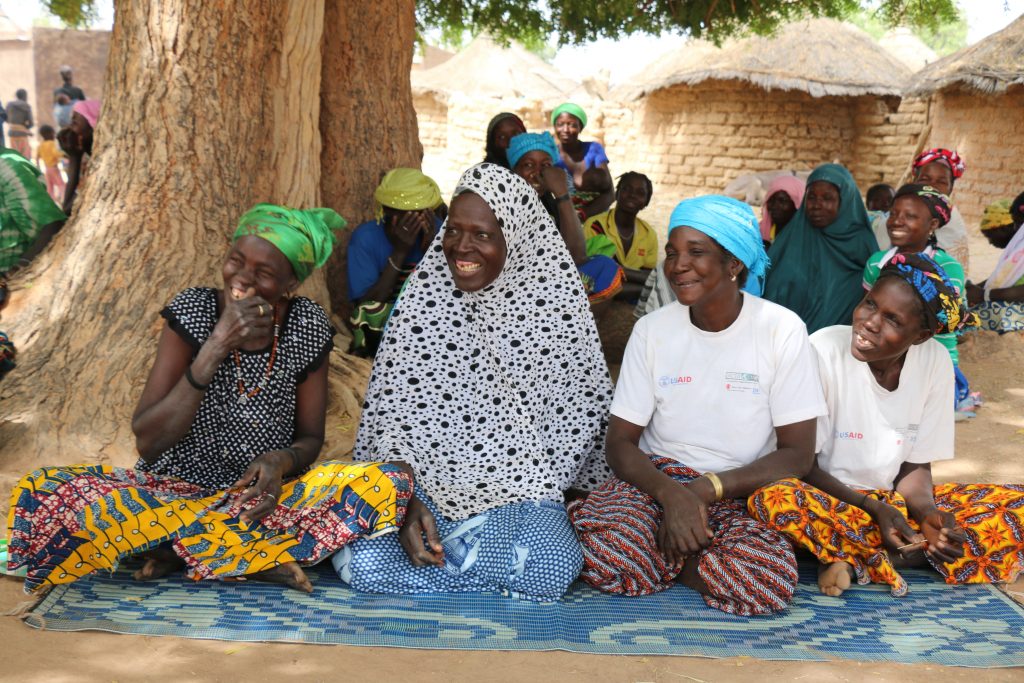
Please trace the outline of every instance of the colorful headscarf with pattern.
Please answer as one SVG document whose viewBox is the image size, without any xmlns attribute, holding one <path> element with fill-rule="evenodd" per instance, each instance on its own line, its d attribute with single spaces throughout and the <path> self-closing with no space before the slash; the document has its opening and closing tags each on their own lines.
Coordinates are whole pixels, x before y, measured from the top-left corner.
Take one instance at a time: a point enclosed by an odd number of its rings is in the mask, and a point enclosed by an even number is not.
<svg viewBox="0 0 1024 683">
<path fill-rule="evenodd" d="M 579 120 L 581 125 L 581 130 L 586 127 L 588 119 L 586 114 L 580 106 L 574 103 L 567 102 L 558 106 L 552 111 L 551 120 L 551 125 L 554 126 L 558 117 L 563 113 L 567 113 L 573 116 Z"/>
<path fill-rule="evenodd" d="M 939 227 L 946 225 L 951 218 L 952 206 L 949 197 L 930 186 L 922 184 L 912 183 L 901 186 L 895 195 L 894 199 L 904 196 L 912 196 L 924 201 L 932 217 L 939 221 Z"/>
<path fill-rule="evenodd" d="M 399 167 L 387 172 L 374 192 L 374 197 L 377 202 L 377 220 L 383 219 L 384 207 L 407 211 L 434 209 L 442 203 L 441 193 L 435 181 L 417 169 Z"/>
<path fill-rule="evenodd" d="M 879 281 L 884 277 L 898 277 L 911 285 L 924 304 L 927 316 L 935 334 L 950 333 L 969 327 L 975 327 L 980 324 L 976 314 L 968 312 L 960 291 L 937 262 L 924 253 L 910 254 L 896 253 L 882 269 L 879 275 Z"/>
<path fill-rule="evenodd" d="M 510 167 L 513 171 L 522 156 L 531 151 L 542 151 L 548 154 L 554 164 L 560 160 L 560 153 L 553 137 L 548 131 L 541 133 L 522 133 L 511 138 L 507 152 L 507 156 Z"/>
<path fill-rule="evenodd" d="M 333 250 L 336 239 L 334 232 L 343 228 L 348 224 L 338 213 L 328 208 L 297 209 L 276 205 L 263 203 L 256 205 L 240 218 L 232 242 L 248 235 L 255 235 L 268 241 L 280 250 L 290 262 L 298 280 L 303 281 L 317 268 L 325 263 Z"/>
<path fill-rule="evenodd" d="M 1008 199 L 1003 199 L 992 203 L 985 207 L 980 225 L 981 231 L 987 231 L 1005 227 L 1012 226 L 1014 222 L 1011 212 L 1011 201 Z"/>
<path fill-rule="evenodd" d="M 942 148 L 934 148 L 920 153 L 914 160 L 912 168 L 916 169 L 933 162 L 940 162 L 945 164 L 951 169 L 954 180 L 959 178 L 964 174 L 965 168 L 964 162 L 956 151 Z"/>
</svg>

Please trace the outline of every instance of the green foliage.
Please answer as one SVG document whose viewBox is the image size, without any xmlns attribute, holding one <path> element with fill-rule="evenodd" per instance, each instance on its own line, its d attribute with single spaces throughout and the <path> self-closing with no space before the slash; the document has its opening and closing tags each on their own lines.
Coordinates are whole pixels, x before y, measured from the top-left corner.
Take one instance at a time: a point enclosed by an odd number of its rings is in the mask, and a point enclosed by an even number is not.
<svg viewBox="0 0 1024 683">
<path fill-rule="evenodd" d="M 965 17 L 952 14 L 953 19 L 943 18 L 951 15 L 934 14 L 927 22 L 912 23 L 912 16 L 899 20 L 898 24 L 907 25 L 920 40 L 942 57 L 966 46 L 968 27 Z M 878 3 L 874 2 L 847 17 L 847 21 L 856 25 L 877 40 L 895 24 L 888 23 L 893 15 L 886 15 L 882 13 Z M 933 17 L 938 24 L 932 22 Z"/>
<path fill-rule="evenodd" d="M 42 0 L 41 4 L 45 10 L 57 18 L 66 26 L 70 28 L 86 28 L 97 19 L 95 0 Z"/>
<path fill-rule="evenodd" d="M 748 33 L 769 34 L 781 24 L 808 17 L 848 18 L 870 5 L 880 22 L 888 26 L 903 24 L 935 31 L 960 19 L 954 0 L 876 0 L 869 2 L 848 0 L 545 0 L 417 0 L 417 18 L 421 29 L 440 29 L 442 37 L 487 31 L 501 41 L 546 42 L 556 33 L 560 44 L 581 43 L 601 37 L 613 38 L 637 33 L 660 34 L 670 32 L 685 33 L 719 42 L 730 36 Z"/>
</svg>

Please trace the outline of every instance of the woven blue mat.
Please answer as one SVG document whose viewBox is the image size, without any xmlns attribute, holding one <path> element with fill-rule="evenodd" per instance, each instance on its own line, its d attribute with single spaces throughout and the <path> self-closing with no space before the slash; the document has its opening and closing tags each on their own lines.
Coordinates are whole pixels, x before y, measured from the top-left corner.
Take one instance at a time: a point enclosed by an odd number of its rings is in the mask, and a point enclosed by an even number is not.
<svg viewBox="0 0 1024 683">
<path fill-rule="evenodd" d="M 325 563 L 308 571 L 316 587 L 312 595 L 257 582 L 195 583 L 178 576 L 147 583 L 134 582 L 127 571 L 92 577 L 52 590 L 27 618 L 28 625 L 59 631 L 97 630 L 121 633 L 239 641 L 269 641 L 443 649 L 524 650 L 562 650 L 581 653 L 718 657 L 748 656 L 760 659 L 818 661 L 840 659 L 980 667 L 1024 666 L 1024 609 L 990 586 L 946 586 L 924 571 L 906 571 L 912 594 L 900 600 L 891 597 L 886 586 L 854 587 L 839 599 L 818 593 L 813 566 L 801 566 L 801 582 L 794 602 L 785 613 L 768 617 L 738 618 L 707 607 L 695 593 L 679 586 L 655 595 L 635 598 L 603 594 L 578 582 L 559 603 L 535 604 L 493 594 L 439 594 L 403 596 L 360 593 L 344 587 Z"/>
</svg>

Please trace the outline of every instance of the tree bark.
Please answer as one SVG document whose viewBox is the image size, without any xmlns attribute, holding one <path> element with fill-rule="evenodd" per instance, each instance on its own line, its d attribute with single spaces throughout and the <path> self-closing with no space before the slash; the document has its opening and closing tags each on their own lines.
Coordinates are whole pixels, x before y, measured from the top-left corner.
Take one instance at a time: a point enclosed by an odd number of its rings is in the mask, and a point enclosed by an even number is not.
<svg viewBox="0 0 1024 683">
<path fill-rule="evenodd" d="M 4 501 L 18 476 L 39 466 L 91 462 L 131 466 L 136 458 L 129 420 L 154 358 L 161 309 L 180 289 L 195 285 L 221 286 L 220 265 L 239 214 L 260 200 L 308 207 L 319 203 L 321 42 L 324 4 L 300 0 L 164 0 L 160 2 L 117 1 L 105 87 L 106 99 L 95 135 L 95 155 L 71 220 L 33 267 L 12 281 L 12 302 L 2 324 L 19 348 L 19 367 L 0 384 L 0 450 L 3 454 L 0 489 Z M 303 289 L 328 305 L 322 276 Z"/>
<path fill-rule="evenodd" d="M 375 204 L 372 193 L 384 173 L 397 166 L 420 167 L 422 152 L 411 94 L 410 73 L 415 42 L 415 0 L 327 0 L 324 24 L 322 92 L 320 118 L 323 141 L 322 164 L 322 194 L 326 205 L 336 209 L 350 222 L 350 228 L 373 217 Z M 350 311 L 347 293 L 345 258 L 349 230 L 331 258 L 327 268 L 328 286 L 335 312 L 344 319 Z"/>
</svg>

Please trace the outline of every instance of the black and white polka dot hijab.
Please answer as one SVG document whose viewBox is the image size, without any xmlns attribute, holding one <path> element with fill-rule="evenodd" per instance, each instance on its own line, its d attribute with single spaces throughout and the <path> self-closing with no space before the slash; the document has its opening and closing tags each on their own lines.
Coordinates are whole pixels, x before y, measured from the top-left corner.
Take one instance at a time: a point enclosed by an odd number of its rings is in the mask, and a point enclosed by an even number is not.
<svg viewBox="0 0 1024 683">
<path fill-rule="evenodd" d="M 605 428 L 612 390 L 595 325 L 578 273 L 553 222 L 530 185 L 504 168 L 484 162 L 465 171 L 454 194 L 473 192 L 485 200 L 497 218 L 507 245 L 507 261 L 495 282 L 477 292 L 463 292 L 455 287 L 441 245 L 444 228 L 439 232 L 396 303 L 374 363 L 355 449 L 357 460 L 402 460 L 413 466 L 418 484 L 449 519 L 460 519 L 513 502 L 528 500 L 562 500 L 562 492 L 572 486 L 591 490 L 610 475 L 604 457 Z"/>
</svg>

